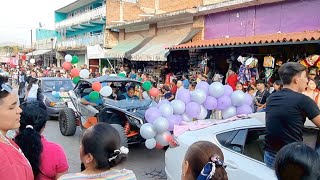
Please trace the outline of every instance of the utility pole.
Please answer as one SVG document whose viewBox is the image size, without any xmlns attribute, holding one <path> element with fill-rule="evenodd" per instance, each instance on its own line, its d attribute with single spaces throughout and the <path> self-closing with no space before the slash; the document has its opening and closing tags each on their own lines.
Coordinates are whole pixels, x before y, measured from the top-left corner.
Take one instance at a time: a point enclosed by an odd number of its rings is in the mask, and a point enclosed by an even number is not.
<svg viewBox="0 0 320 180">
<path fill-rule="evenodd" d="M 31 30 L 31 45 L 32 57 L 33 59 L 33 37 L 32 28 Z"/>
</svg>

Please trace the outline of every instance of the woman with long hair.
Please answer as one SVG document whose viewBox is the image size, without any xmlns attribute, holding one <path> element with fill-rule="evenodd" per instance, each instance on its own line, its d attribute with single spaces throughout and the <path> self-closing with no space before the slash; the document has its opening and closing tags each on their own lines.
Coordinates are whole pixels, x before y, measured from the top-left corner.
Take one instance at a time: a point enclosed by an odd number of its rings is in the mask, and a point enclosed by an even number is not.
<svg viewBox="0 0 320 180">
<path fill-rule="evenodd" d="M 38 83 L 37 85 L 38 80 L 35 78 L 31 78 L 28 83 L 25 99 L 27 102 L 36 101 L 37 99 L 37 95 L 39 87 Z"/>
<path fill-rule="evenodd" d="M 21 104 L 22 112 L 21 116 L 19 132 L 15 139 L 15 141 L 20 147 L 32 166 L 33 173 L 36 180 L 52 180 L 57 179 L 63 174 L 67 173 L 69 167 L 67 161 L 65 154 L 61 146 L 52 142 L 47 141 L 41 134 L 45 128 L 46 123 L 48 119 L 48 114 L 45 106 L 42 102 L 38 101 L 34 101 Z"/>
<path fill-rule="evenodd" d="M 33 180 L 34 178 L 31 167 L 27 159 L 19 147 L 15 142 L 10 139 L 6 137 L 7 131 L 19 128 L 20 124 L 20 114 L 22 111 L 18 104 L 18 98 L 16 94 L 12 92 L 12 89 L 6 84 L 7 80 L 7 77 L 0 76 L 0 137 L 0 155 L 1 153 L 0 160 L 0 180 Z"/>
<path fill-rule="evenodd" d="M 220 180 L 228 180 L 227 174 L 225 169 L 224 158 L 223 154 L 220 148 L 211 142 L 207 141 L 198 141 L 190 146 L 187 151 L 183 162 L 182 171 L 182 175 L 181 180 L 195 180 L 199 179 Z"/>
</svg>

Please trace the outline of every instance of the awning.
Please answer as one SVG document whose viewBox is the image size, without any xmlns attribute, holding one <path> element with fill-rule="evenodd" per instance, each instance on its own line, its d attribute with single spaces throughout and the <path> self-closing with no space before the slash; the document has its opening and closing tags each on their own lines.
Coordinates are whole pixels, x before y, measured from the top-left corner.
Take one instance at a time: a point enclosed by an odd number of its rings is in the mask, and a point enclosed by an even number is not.
<svg viewBox="0 0 320 180">
<path fill-rule="evenodd" d="M 167 33 L 156 36 L 148 43 L 142 48 L 131 56 L 130 60 L 137 61 L 167 61 L 167 57 L 169 53 L 169 50 L 165 48 L 169 47 L 190 41 L 196 34 L 200 32 L 201 28 L 193 28 L 188 32 L 186 31 L 185 33 L 173 31 L 168 31 Z"/>
<path fill-rule="evenodd" d="M 39 50 L 36 50 L 25 55 L 30 56 L 36 56 L 45 54 L 51 51 L 49 48 L 49 50 L 47 49 L 43 49 Z"/>
<path fill-rule="evenodd" d="M 0 57 L 0 63 L 9 63 L 10 61 L 10 57 Z"/>
<path fill-rule="evenodd" d="M 214 47 L 216 48 L 221 47 L 231 47 L 250 46 L 273 45 L 293 44 L 312 43 L 319 43 L 320 39 L 320 31 L 307 31 L 305 32 L 283 33 L 271 34 L 261 35 L 246 37 L 240 37 L 224 38 L 208 40 L 204 40 L 187 43 L 186 44 L 176 45 L 166 49 L 174 50 L 185 49 L 189 49 L 200 48 L 198 49 Z"/>
<path fill-rule="evenodd" d="M 149 37 L 145 38 L 140 35 L 133 35 L 133 36 L 119 43 L 114 47 L 106 52 L 106 57 L 111 58 L 129 58 L 130 55 L 138 50 L 142 47 L 152 39 L 152 37 Z"/>
</svg>

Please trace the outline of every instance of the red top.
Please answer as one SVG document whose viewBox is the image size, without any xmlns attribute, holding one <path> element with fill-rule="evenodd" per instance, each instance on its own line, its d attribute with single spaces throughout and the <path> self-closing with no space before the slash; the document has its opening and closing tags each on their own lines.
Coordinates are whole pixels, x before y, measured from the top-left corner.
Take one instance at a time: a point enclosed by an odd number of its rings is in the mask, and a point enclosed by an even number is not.
<svg viewBox="0 0 320 180">
<path fill-rule="evenodd" d="M 175 95 L 177 91 L 177 85 L 173 85 L 171 89 L 171 93 Z"/>
<path fill-rule="evenodd" d="M 231 86 L 233 89 L 234 92 L 236 89 L 236 84 L 238 80 L 237 78 L 238 78 L 237 74 L 233 74 L 233 75 L 228 76 L 227 80 L 227 84 Z"/>
<path fill-rule="evenodd" d="M 24 156 L 24 155 L 19 152 L 10 145 L 3 143 L 0 142 L 0 172 L 0 179 L 3 180 L 34 180 L 33 171 L 32 173 L 32 168 L 28 161 Z M 20 148 L 11 140 L 10 139 L 11 144 L 15 146 L 18 150 Z"/>
</svg>

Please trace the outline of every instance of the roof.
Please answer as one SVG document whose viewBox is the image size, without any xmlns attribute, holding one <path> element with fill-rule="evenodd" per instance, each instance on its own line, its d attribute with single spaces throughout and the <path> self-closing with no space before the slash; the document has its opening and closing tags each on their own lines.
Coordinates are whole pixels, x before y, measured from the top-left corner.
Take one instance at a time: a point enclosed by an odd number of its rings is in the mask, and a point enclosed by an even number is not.
<svg viewBox="0 0 320 180">
<path fill-rule="evenodd" d="M 25 55 L 28 56 L 36 56 L 40 55 L 45 54 L 51 51 L 50 49 L 38 49 L 40 50 L 36 50 L 31 52 Z"/>
<path fill-rule="evenodd" d="M 139 81 L 131 79 L 118 76 L 112 76 L 104 75 L 106 76 L 101 76 L 96 78 L 86 79 L 82 79 L 79 81 L 86 81 L 92 84 L 94 82 L 131 82 L 142 83 Z"/>
<path fill-rule="evenodd" d="M 71 79 L 60 77 L 42 77 L 37 79 L 40 79 L 38 80 L 45 81 L 53 81 L 51 80 L 62 81 L 67 80 L 71 81 Z"/>
<path fill-rule="evenodd" d="M 56 12 L 64 13 L 68 13 L 72 11 L 80 8 L 84 6 L 92 3 L 96 1 L 97 0 L 75 0 L 75 1 L 55 11 Z"/>
<path fill-rule="evenodd" d="M 283 43 L 304 43 L 310 41 L 319 41 L 320 39 L 320 31 L 306 31 L 304 32 L 285 33 L 269 34 L 261 35 L 246 37 L 239 37 L 225 38 L 206 40 L 202 40 L 188 43 L 179 45 L 173 46 L 167 49 L 178 49 L 201 48 L 214 47 L 237 46 L 244 46 L 270 44 L 275 45 Z"/>
</svg>

